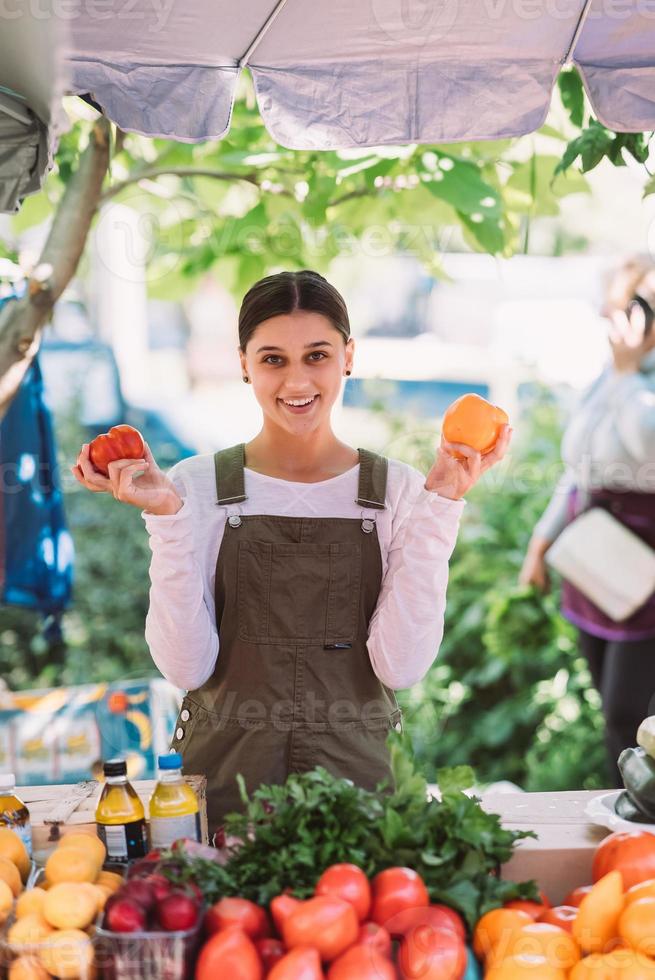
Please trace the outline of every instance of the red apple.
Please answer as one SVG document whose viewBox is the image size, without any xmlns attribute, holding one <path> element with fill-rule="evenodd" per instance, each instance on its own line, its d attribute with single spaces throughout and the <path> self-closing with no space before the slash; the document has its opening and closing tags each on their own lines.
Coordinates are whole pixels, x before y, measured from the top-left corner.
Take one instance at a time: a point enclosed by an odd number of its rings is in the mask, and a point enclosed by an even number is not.
<svg viewBox="0 0 655 980">
<path fill-rule="evenodd" d="M 109 907 L 105 915 L 105 928 L 113 932 L 128 933 L 143 930 L 146 925 L 146 910 L 128 898 L 118 897 Z"/>
<path fill-rule="evenodd" d="M 158 922 L 165 931 L 179 931 L 191 929 L 196 923 L 198 919 L 198 904 L 189 896 L 179 892 L 173 892 L 157 904 L 156 914 Z"/>
</svg>

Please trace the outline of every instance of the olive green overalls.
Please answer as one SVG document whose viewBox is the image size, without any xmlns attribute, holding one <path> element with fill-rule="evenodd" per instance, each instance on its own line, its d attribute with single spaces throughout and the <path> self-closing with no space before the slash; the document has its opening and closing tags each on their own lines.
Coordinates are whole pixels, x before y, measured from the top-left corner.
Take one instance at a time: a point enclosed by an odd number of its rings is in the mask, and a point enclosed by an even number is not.
<svg viewBox="0 0 655 980">
<path fill-rule="evenodd" d="M 373 671 L 367 648 L 368 628 L 382 584 L 382 563 L 375 519 L 377 511 L 385 508 L 387 459 L 359 449 L 360 469 L 357 503 L 363 508 L 361 518 L 316 518 L 241 514 L 239 505 L 245 498 L 243 443 L 215 454 L 217 504 L 227 508 L 227 520 L 216 564 L 215 605 L 220 647 L 215 671 L 205 684 L 184 696 L 171 746 L 182 753 L 185 773 L 206 773 L 208 818 L 211 835 L 228 811 L 242 808 L 235 776 L 241 772 L 250 794 L 262 783 L 283 783 L 291 772 L 303 772 L 318 765 L 367 789 L 391 774 L 386 739 L 390 729 L 401 730 L 401 713 L 393 691 L 381 683 Z"/>
</svg>

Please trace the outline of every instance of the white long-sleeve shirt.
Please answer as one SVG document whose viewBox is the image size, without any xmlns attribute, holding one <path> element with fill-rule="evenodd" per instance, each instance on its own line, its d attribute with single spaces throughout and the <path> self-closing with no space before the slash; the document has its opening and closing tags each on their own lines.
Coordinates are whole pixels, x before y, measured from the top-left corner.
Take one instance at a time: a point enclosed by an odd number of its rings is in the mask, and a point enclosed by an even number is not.
<svg viewBox="0 0 655 980">
<path fill-rule="evenodd" d="M 567 499 L 570 488 L 576 486 L 583 491 L 602 488 L 655 494 L 655 348 L 643 358 L 638 372 L 619 375 L 610 364 L 585 392 L 564 433 L 561 450 L 565 469 L 556 486 L 547 508 L 535 527 L 535 533 L 552 542 L 565 527 L 567 520 Z"/>
<path fill-rule="evenodd" d="M 374 672 L 383 683 L 394 689 L 407 688 L 422 679 L 437 655 L 443 634 L 449 559 L 453 550 L 465 501 L 454 501 L 424 489 L 425 476 L 411 466 L 389 459 L 386 509 L 375 512 L 384 574 L 381 590 L 369 627 L 367 645 Z M 216 623 L 214 589 L 216 563 L 228 509 L 217 504 L 213 453 L 184 458 L 167 472 L 184 502 L 175 515 L 152 515 L 142 511 L 152 554 L 150 565 L 150 603 L 144 633 L 154 662 L 167 680 L 188 691 L 198 688 L 212 675 L 220 652 Z M 361 518 L 363 509 L 356 504 L 359 470 L 358 465 L 336 477 L 316 483 L 297 483 L 267 476 L 245 467 L 245 501 L 239 506 L 242 513 L 286 516 Z"/>
</svg>

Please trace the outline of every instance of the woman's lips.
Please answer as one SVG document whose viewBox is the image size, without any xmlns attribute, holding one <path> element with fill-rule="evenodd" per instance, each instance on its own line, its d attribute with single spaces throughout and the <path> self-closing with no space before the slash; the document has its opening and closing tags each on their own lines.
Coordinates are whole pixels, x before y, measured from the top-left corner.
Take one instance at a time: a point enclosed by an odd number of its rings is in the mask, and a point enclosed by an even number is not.
<svg viewBox="0 0 655 980">
<path fill-rule="evenodd" d="M 314 395 L 311 402 L 301 406 L 290 405 L 285 402 L 284 399 L 279 399 L 280 402 L 286 410 L 293 414 L 305 414 L 311 411 L 320 396 L 318 395 Z"/>
</svg>

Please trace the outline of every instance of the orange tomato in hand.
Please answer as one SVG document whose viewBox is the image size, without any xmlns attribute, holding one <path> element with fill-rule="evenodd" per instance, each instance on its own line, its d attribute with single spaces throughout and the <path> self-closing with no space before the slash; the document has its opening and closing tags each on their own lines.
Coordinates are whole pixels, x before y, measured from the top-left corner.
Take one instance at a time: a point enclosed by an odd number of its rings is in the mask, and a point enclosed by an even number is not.
<svg viewBox="0 0 655 980">
<path fill-rule="evenodd" d="M 468 393 L 455 400 L 447 409 L 443 418 L 442 432 L 445 439 L 449 442 L 467 445 L 484 455 L 493 449 L 500 435 L 501 427 L 509 421 L 507 413 L 499 407 L 492 404 L 478 394 Z M 454 452 L 456 458 L 464 458 L 460 453 Z"/>
<path fill-rule="evenodd" d="M 144 458 L 145 447 L 143 438 L 137 429 L 127 424 L 121 424 L 110 428 L 109 432 L 98 435 L 89 445 L 89 457 L 95 469 L 107 477 L 109 476 L 108 463 L 120 459 L 139 459 Z"/>
<path fill-rule="evenodd" d="M 371 903 L 371 889 L 367 876 L 357 865 L 344 863 L 331 866 L 320 876 L 315 889 L 315 895 L 328 895 L 338 897 L 350 903 L 354 907 L 360 922 L 364 922 L 369 914 Z"/>
<path fill-rule="evenodd" d="M 609 871 L 618 870 L 622 874 L 624 891 L 641 882 L 655 877 L 655 835 L 645 831 L 614 832 L 602 840 L 594 855 L 592 870 L 592 879 L 594 883 L 605 876 Z"/>
</svg>

